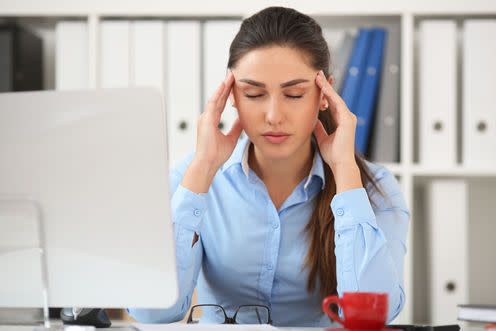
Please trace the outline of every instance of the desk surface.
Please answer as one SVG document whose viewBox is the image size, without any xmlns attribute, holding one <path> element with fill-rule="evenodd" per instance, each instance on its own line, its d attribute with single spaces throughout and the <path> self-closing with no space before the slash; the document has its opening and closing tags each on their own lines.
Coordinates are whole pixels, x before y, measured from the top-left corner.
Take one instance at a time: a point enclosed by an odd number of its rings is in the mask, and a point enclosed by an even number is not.
<svg viewBox="0 0 496 331">
<path fill-rule="evenodd" d="M 7 325 L 9 326 L 0 325 L 0 331 L 33 331 L 36 326 L 13 326 Z M 106 330 L 109 331 L 136 331 L 136 329 L 129 326 L 113 326 L 109 328 L 98 328 L 94 330 L 99 331 L 101 330 L 104 331 Z M 326 329 L 320 328 L 291 328 L 283 327 L 285 328 L 280 328 L 281 330 L 290 331 L 323 331 Z M 479 331 L 483 331 L 481 330 L 476 330 Z"/>
<path fill-rule="evenodd" d="M 131 323 L 123 321 L 112 321 L 112 327 L 108 328 L 96 328 L 95 331 L 136 331 L 136 329 L 131 327 Z M 0 331 L 33 331 L 35 327 L 40 327 L 42 326 L 30 325 L 0 325 Z M 289 327 L 285 327 L 279 329 L 283 330 L 290 331 L 322 331 L 326 329 L 321 328 Z M 61 320 L 57 320 L 51 323 L 53 327 L 62 326 Z M 481 330 L 472 330 L 475 331 L 483 331 Z"/>
<path fill-rule="evenodd" d="M 108 328 L 99 328 L 95 331 L 110 331 L 136 331 L 136 329 L 131 327 L 131 323 L 126 321 L 113 321 L 112 327 Z M 33 331 L 36 325 L 0 325 L 0 331 Z M 293 331 L 325 331 L 325 328 L 319 328 L 297 327 L 281 327 L 280 330 Z M 467 327 L 461 326 L 461 331 L 487 331 L 483 327 L 479 327 L 473 326 Z M 60 320 L 56 320 L 56 321 L 52 323 L 52 327 L 61 326 Z"/>
</svg>

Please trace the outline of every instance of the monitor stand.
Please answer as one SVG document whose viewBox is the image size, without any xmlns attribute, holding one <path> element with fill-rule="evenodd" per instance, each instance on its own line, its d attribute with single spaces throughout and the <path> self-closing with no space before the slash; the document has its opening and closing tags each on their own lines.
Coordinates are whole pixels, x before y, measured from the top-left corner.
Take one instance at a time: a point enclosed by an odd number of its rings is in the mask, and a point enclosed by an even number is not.
<svg viewBox="0 0 496 331">
<path fill-rule="evenodd" d="M 24 205 L 32 211 L 38 239 L 38 244 L 30 246 L 23 246 L 20 248 L 14 248 L 10 249 L 7 247 L 0 251 L 0 256 L 9 254 L 27 252 L 35 252 L 39 253 L 41 270 L 40 269 L 41 285 L 41 294 L 43 313 L 43 324 L 45 328 L 50 328 L 48 298 L 48 273 L 45 249 L 45 242 L 43 232 L 42 210 L 38 202 L 30 198 L 0 195 L 0 211 L 9 209 L 9 207 L 14 209 Z M 2 226 L 3 231 L 9 227 Z M 40 321 L 32 321 L 36 323 Z"/>
</svg>

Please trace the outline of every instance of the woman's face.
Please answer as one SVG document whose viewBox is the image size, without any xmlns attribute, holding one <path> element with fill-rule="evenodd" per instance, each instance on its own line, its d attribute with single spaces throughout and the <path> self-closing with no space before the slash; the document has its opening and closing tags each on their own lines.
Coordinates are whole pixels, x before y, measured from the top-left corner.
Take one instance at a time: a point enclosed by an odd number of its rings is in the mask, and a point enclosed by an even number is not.
<svg viewBox="0 0 496 331">
<path fill-rule="evenodd" d="M 310 145 L 311 135 L 317 121 L 319 109 L 323 108 L 325 103 L 323 95 L 315 82 L 317 70 L 309 66 L 302 53 L 294 49 L 278 46 L 267 48 L 256 49 L 244 55 L 232 70 L 235 78 L 231 99 L 238 110 L 238 114 L 243 128 L 247 135 L 264 157 L 271 159 L 285 159 L 307 150 Z"/>
</svg>

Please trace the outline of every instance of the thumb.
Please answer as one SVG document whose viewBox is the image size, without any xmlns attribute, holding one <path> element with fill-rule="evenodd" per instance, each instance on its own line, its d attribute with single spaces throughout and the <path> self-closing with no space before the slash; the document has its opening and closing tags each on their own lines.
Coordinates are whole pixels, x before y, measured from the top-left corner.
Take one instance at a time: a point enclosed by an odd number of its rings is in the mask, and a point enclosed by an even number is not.
<svg viewBox="0 0 496 331">
<path fill-rule="evenodd" d="M 320 146 L 323 141 L 328 135 L 320 120 L 318 119 L 314 129 L 313 132 L 319 145 Z"/>
<path fill-rule="evenodd" d="M 234 144 L 238 139 L 242 131 L 242 128 L 241 123 L 239 117 L 237 117 L 230 130 L 227 134 L 226 136 L 230 138 Z"/>
</svg>

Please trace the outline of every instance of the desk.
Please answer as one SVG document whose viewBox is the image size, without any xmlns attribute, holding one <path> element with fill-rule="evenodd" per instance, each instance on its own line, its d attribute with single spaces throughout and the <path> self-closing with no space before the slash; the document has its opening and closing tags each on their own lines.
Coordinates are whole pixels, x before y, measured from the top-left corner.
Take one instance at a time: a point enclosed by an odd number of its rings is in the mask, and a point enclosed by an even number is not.
<svg viewBox="0 0 496 331">
<path fill-rule="evenodd" d="M 95 331 L 136 331 L 136 329 L 132 328 L 130 322 L 126 321 L 112 321 L 112 326 L 109 328 L 96 328 Z M 0 331 L 33 331 L 36 325 L 0 325 Z M 322 331 L 326 329 L 320 328 L 296 327 L 284 327 L 280 330 L 293 331 Z M 61 326 L 62 322 L 59 320 L 54 320 L 51 324 L 52 327 Z M 474 331 L 484 331 L 481 329 L 479 330 L 471 330 Z M 39 326 L 42 327 L 41 323 Z"/>
<path fill-rule="evenodd" d="M 113 326 L 109 328 L 97 328 L 96 331 L 136 331 L 136 329 L 132 328 L 130 322 L 123 322 L 118 321 L 112 322 Z M 21 325 L 17 326 L 9 325 L 0 325 L 0 331 L 32 331 L 37 326 L 31 325 Z M 325 328 L 293 327 L 281 327 L 280 330 L 293 331 L 325 331 Z M 488 331 L 482 327 L 475 327 L 473 326 L 469 327 L 465 327 L 461 326 L 461 331 Z M 52 326 L 58 326 L 62 325 L 61 320 L 57 320 L 52 323 Z"/>
</svg>

